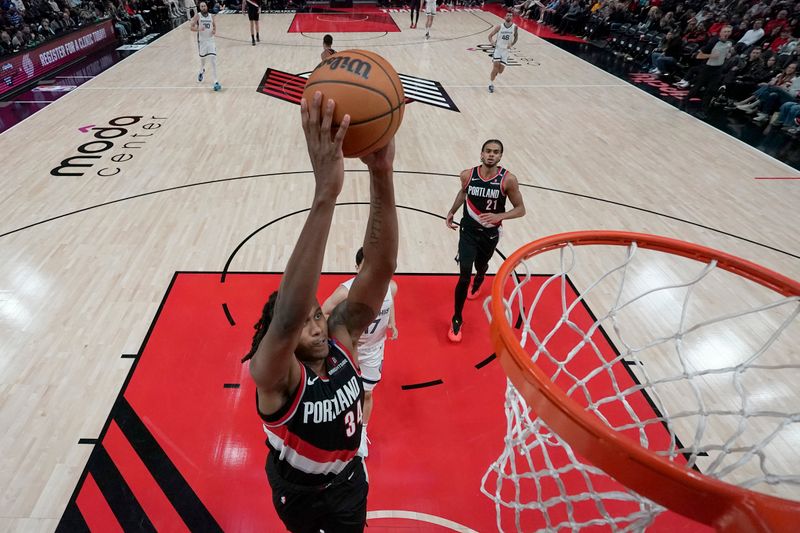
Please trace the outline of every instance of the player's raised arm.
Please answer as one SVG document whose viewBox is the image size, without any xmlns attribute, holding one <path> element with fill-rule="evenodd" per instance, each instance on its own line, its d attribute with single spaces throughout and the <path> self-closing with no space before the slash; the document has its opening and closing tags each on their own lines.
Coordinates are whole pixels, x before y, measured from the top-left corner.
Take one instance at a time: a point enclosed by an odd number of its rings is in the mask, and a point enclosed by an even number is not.
<svg viewBox="0 0 800 533">
<path fill-rule="evenodd" d="M 311 102 L 301 101 L 302 122 L 316 183 L 311 209 L 286 267 L 268 329 L 261 340 L 250 363 L 250 372 L 259 390 L 259 407 L 265 415 L 278 410 L 297 387 L 300 379 L 300 366 L 294 354 L 304 326 L 316 305 L 316 295 L 325 250 L 336 200 L 342 188 L 343 168 L 342 142 L 349 123 L 349 115 L 345 116 L 334 138 L 331 133 L 331 127 L 334 104 L 331 99 L 324 103 L 318 91 Z"/>
<path fill-rule="evenodd" d="M 199 30 L 199 14 L 195 14 L 191 21 L 190 27 L 190 31 L 194 32 L 198 32 Z"/>
<path fill-rule="evenodd" d="M 393 163 L 395 151 L 394 139 L 387 146 L 361 159 L 369 167 L 370 183 L 370 211 L 363 246 L 364 260 L 346 299 L 334 309 L 329 322 L 329 327 L 335 335 L 349 334 L 353 347 L 366 328 L 376 317 L 380 309 L 390 281 L 396 267 L 398 244 L 398 227 L 393 184 Z"/>
</svg>

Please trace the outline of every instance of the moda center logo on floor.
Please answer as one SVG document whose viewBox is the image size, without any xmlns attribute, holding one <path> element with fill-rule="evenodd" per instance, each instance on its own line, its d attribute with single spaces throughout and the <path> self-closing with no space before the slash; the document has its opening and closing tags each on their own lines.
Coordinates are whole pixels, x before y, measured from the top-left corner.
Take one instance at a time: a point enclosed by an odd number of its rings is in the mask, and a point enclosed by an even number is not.
<svg viewBox="0 0 800 533">
<path fill-rule="evenodd" d="M 541 63 L 533 58 L 519 54 L 515 49 L 509 49 L 508 60 L 508 66 L 539 66 Z M 479 51 L 484 53 L 491 57 L 493 55 L 495 48 L 492 44 L 479 44 L 474 47 L 467 48 L 467 51 Z"/>
<path fill-rule="evenodd" d="M 123 170 L 126 164 L 139 155 L 153 141 L 167 117 L 137 115 L 115 117 L 108 121 L 107 125 L 100 126 L 94 125 L 77 128 L 83 134 L 90 134 L 91 138 L 76 148 L 77 153 L 61 161 L 60 165 L 50 170 L 51 176 L 83 176 L 90 173 L 100 177 L 111 177 L 119 175 Z"/>
</svg>

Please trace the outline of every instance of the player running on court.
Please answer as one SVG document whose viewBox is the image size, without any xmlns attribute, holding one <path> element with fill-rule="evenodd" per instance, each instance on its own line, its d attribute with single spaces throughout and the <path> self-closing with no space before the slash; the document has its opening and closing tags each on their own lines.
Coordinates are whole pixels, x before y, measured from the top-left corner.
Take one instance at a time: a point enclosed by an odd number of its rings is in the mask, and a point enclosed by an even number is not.
<svg viewBox="0 0 800 533">
<path fill-rule="evenodd" d="M 481 165 L 460 172 L 461 186 L 453 205 L 446 218 L 447 227 L 456 231 L 453 219 L 460 206 L 464 206 L 460 227 L 457 259 L 460 267 L 460 274 L 455 290 L 455 306 L 448 337 L 452 342 L 460 342 L 462 338 L 463 311 L 474 264 L 476 272 L 469 295 L 470 299 L 478 297 L 491 258 L 498 243 L 503 221 L 524 216 L 526 211 L 516 176 L 499 165 L 503 152 L 502 141 L 491 139 L 482 144 Z M 510 199 L 514 209 L 505 211 L 506 198 Z"/>
<path fill-rule="evenodd" d="M 193 17 L 190 30 L 197 33 L 198 50 L 200 59 L 200 69 L 197 78 L 199 83 L 204 80 L 206 60 L 209 59 L 211 66 L 214 80 L 213 91 L 220 91 L 222 88 L 218 80 L 216 57 L 216 47 L 215 43 L 216 25 L 215 18 L 209 13 L 207 3 L 204 1 L 199 4 L 200 11 Z"/>
<path fill-rule="evenodd" d="M 508 57 L 509 49 L 514 46 L 518 38 L 518 30 L 516 24 L 513 23 L 513 11 L 508 11 L 502 24 L 495 27 L 490 33 L 488 37 L 490 43 L 495 47 L 492 58 L 492 69 L 488 89 L 491 94 L 495 91 L 494 82 L 498 74 L 502 74 L 508 62 Z"/>
<path fill-rule="evenodd" d="M 428 40 L 430 36 L 430 30 L 432 26 L 434 18 L 436 14 L 436 0 L 425 0 L 426 26 L 425 24 L 426 32 L 425 36 Z"/>
</svg>

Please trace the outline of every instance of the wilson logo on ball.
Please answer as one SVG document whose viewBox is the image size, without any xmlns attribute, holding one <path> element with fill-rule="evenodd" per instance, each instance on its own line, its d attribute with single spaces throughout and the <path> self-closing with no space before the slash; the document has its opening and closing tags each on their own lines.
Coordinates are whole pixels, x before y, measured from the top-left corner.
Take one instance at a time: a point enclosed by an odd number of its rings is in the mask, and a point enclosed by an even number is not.
<svg viewBox="0 0 800 533">
<path fill-rule="evenodd" d="M 348 56 L 342 57 L 333 57 L 326 60 L 317 67 L 317 69 L 327 66 L 332 70 L 342 69 L 368 80 L 371 68 L 371 64 L 368 62 L 360 59 L 352 58 Z"/>
</svg>

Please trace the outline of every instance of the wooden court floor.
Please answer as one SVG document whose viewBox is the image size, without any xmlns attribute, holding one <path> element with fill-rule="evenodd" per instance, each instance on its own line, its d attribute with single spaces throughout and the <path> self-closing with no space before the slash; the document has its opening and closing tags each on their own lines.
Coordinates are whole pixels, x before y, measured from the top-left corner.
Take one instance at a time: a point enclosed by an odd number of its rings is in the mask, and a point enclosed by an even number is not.
<svg viewBox="0 0 800 533">
<path fill-rule="evenodd" d="M 280 218 L 307 208 L 314 189 L 296 104 L 256 92 L 268 68 L 294 74 L 309 72 L 319 61 L 321 33 L 288 33 L 293 14 L 262 16 L 260 46 L 250 47 L 246 17 L 218 15 L 217 49 L 222 92 L 214 93 L 208 81 L 198 85 L 196 45 L 186 23 L 0 136 L 0 151 L 4 165 L 0 206 L 0 531 L 53 531 L 71 497 L 93 447 L 78 441 L 98 437 L 133 363 L 122 354 L 137 354 L 175 272 L 281 272 L 301 227 L 297 217 Z M 398 134 L 395 181 L 401 228 L 398 272 L 406 274 L 455 273 L 456 234 L 446 229 L 443 219 L 457 191 L 459 171 L 477 164 L 482 141 L 497 137 L 506 144 L 502 163 L 519 177 L 528 216 L 508 223 L 499 248 L 506 254 L 539 236 L 581 229 L 616 229 L 654 233 L 700 243 L 748 258 L 793 278 L 800 279 L 800 185 L 799 181 L 758 179 L 798 176 L 795 170 L 522 30 L 515 52 L 522 61 L 499 77 L 495 94 L 487 93 L 490 59 L 478 48 L 501 18 L 487 12 L 453 12 L 437 16 L 428 42 L 422 29 L 408 30 L 408 13 L 391 13 L 401 32 L 335 33 L 335 49 L 366 48 L 384 55 L 401 74 L 439 83 L 458 111 L 419 102 L 410 103 Z M 350 160 L 340 203 L 354 203 L 337 210 L 324 265 L 325 272 L 352 272 L 352 256 L 361 239 L 369 187 L 360 162 Z M 445 335 L 449 315 L 417 316 Z M 63 169 L 65 159 L 90 154 L 87 166 Z M 485 324 L 474 324 L 473 335 L 485 335 Z M 272 231 L 249 235 L 272 221 Z"/>
</svg>

